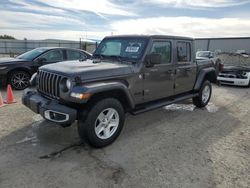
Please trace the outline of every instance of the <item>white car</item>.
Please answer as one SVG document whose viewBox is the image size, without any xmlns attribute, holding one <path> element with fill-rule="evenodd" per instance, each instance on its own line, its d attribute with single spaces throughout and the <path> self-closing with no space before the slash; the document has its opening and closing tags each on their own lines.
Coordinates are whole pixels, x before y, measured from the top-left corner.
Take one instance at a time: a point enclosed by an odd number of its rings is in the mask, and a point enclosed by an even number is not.
<svg viewBox="0 0 250 188">
<path fill-rule="evenodd" d="M 218 74 L 217 80 L 218 80 L 220 84 L 230 85 L 243 86 L 250 86 L 250 65 L 249 67 L 243 66 L 227 66 L 229 67 L 224 67 L 223 71 Z"/>
<path fill-rule="evenodd" d="M 215 58 L 215 53 L 210 51 L 197 51 L 196 54 L 196 59 L 200 60 L 209 59 Z"/>
</svg>

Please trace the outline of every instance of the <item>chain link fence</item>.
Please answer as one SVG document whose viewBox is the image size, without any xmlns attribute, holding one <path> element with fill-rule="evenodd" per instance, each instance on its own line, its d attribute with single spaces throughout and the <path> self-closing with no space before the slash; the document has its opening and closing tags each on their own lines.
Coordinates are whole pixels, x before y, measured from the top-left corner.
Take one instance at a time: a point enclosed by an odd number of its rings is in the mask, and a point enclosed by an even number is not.
<svg viewBox="0 0 250 188">
<path fill-rule="evenodd" d="M 16 40 L 0 39 L 0 57 L 13 57 L 33 49 L 35 48 L 44 47 L 63 47 L 81 49 L 85 50 L 91 53 L 94 51 L 97 45 L 96 43 L 84 42 L 71 41 L 61 40 Z"/>
</svg>

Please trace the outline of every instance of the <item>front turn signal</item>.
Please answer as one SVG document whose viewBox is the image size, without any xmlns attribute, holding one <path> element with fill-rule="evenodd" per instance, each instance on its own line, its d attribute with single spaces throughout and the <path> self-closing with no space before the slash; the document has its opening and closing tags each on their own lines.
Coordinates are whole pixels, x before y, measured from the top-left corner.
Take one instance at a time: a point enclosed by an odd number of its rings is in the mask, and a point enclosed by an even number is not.
<svg viewBox="0 0 250 188">
<path fill-rule="evenodd" d="M 91 94 L 89 93 L 77 93 L 73 92 L 69 95 L 72 97 L 77 98 L 81 100 L 86 100 L 90 98 L 91 96 Z"/>
</svg>

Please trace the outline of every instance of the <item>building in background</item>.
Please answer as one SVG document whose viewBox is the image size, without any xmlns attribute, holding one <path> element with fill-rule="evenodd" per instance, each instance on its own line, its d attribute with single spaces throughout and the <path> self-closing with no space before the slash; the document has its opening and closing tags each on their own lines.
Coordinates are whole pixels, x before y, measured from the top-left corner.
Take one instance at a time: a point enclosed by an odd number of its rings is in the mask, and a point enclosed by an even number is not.
<svg viewBox="0 0 250 188">
<path fill-rule="evenodd" d="M 237 37 L 233 38 L 199 38 L 195 39 L 195 45 L 196 51 L 205 51 L 220 52 L 224 52 L 233 53 L 238 52 L 242 53 L 244 52 L 250 54 L 250 37 L 240 37 L 236 38 Z"/>
</svg>

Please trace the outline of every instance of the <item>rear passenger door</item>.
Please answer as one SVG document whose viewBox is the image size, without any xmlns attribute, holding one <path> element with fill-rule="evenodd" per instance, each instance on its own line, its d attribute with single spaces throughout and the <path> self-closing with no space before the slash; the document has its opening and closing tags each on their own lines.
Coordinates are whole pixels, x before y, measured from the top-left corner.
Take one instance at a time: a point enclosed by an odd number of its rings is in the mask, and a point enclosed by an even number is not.
<svg viewBox="0 0 250 188">
<path fill-rule="evenodd" d="M 84 54 L 84 53 L 74 50 L 66 50 L 66 56 L 67 60 L 70 60 L 68 61 L 73 60 L 83 60 L 87 59 L 87 55 Z"/>
<path fill-rule="evenodd" d="M 149 53 L 156 53 L 161 55 L 161 61 L 157 64 L 156 64 L 152 67 L 147 67 L 145 64 L 144 75 L 144 98 L 145 102 L 150 101 L 151 101 L 163 98 L 174 95 L 173 94 L 174 78 L 172 47 L 173 45 L 173 41 L 169 40 L 165 40 L 161 39 L 162 40 L 153 40 L 151 49 Z"/>
<path fill-rule="evenodd" d="M 186 41 L 180 40 L 182 41 L 176 41 L 175 43 L 176 49 L 175 47 L 176 52 L 176 56 L 175 73 L 175 89 L 174 91 L 175 95 L 190 91 L 193 89 L 196 78 L 196 74 L 197 68 L 195 58 L 193 52 L 192 54 L 193 50 L 192 41 Z"/>
</svg>

